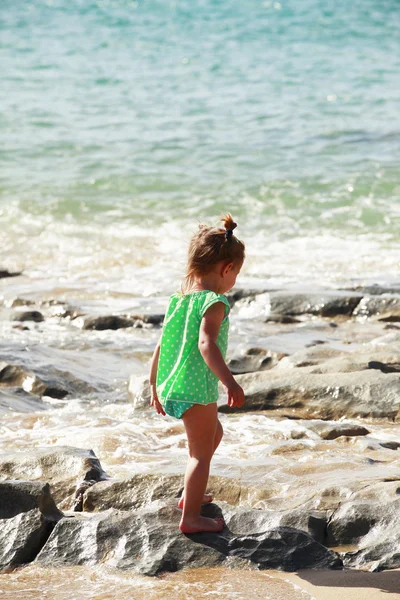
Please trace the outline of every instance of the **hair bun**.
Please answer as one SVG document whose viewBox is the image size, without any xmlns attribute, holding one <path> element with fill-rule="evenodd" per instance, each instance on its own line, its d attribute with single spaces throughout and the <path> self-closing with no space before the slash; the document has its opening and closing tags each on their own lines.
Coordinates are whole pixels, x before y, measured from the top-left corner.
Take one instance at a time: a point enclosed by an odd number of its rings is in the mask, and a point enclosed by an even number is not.
<svg viewBox="0 0 400 600">
<path fill-rule="evenodd" d="M 222 223 L 223 221 L 224 227 L 227 231 L 232 231 L 237 227 L 237 223 L 234 222 L 231 214 L 229 213 L 228 213 L 221 218 Z"/>
</svg>

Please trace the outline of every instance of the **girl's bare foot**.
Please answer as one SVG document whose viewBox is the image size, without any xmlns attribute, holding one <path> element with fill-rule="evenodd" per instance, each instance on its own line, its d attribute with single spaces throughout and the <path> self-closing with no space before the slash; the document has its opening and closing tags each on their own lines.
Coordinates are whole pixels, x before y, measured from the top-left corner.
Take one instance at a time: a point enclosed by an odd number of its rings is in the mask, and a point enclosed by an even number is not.
<svg viewBox="0 0 400 600">
<path fill-rule="evenodd" d="M 212 494 L 204 494 L 202 503 L 204 504 L 211 503 L 213 499 L 213 498 Z M 178 504 L 178 508 L 183 509 L 184 501 L 184 496 L 182 496 L 179 501 Z"/>
<path fill-rule="evenodd" d="M 225 525 L 224 518 L 210 518 L 199 516 L 194 518 L 184 520 L 182 519 L 179 525 L 180 530 L 185 534 L 189 534 L 201 532 L 221 532 Z"/>
</svg>

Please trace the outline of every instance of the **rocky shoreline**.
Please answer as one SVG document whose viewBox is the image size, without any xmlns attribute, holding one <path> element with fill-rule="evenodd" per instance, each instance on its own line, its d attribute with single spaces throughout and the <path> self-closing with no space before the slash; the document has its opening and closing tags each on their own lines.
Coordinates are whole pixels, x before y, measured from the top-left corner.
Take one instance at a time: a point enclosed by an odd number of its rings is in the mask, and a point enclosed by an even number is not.
<svg viewBox="0 0 400 600">
<path fill-rule="evenodd" d="M 371 285 L 347 290 L 296 291 L 237 290 L 230 295 L 234 347 L 240 349 L 230 357 L 230 366 L 247 394 L 244 409 L 229 409 L 221 395 L 219 406 L 229 442 L 230 426 L 247 417 L 257 420 L 258 434 L 263 426 L 269 432 L 285 424 L 285 434 L 268 433 L 268 446 L 257 446 L 265 462 L 255 465 L 253 478 L 212 475 L 209 486 L 215 501 L 204 508 L 205 514 L 225 516 L 226 526 L 222 534 L 181 535 L 178 530 L 179 512 L 175 501 L 182 488 L 182 476 L 177 473 L 150 472 L 120 478 L 107 468 L 107 474 L 93 450 L 59 444 L 0 454 L 0 568 L 3 572 L 34 561 L 45 566 L 105 564 L 153 576 L 163 572 L 223 564 L 292 571 L 308 568 L 351 568 L 375 571 L 400 567 L 399 523 L 400 471 L 397 455 L 400 437 L 400 284 L 388 287 Z M 19 352 L 17 360 L 8 360 L 6 349 L 0 355 L 0 410 L 6 415 L 17 412 L 46 412 L 53 403 L 83 397 L 94 402 L 112 389 L 111 383 L 95 383 L 80 369 L 72 372 L 52 362 Z M 152 345 L 163 318 L 155 301 L 155 310 L 123 310 L 110 314 L 89 314 L 85 308 L 55 299 L 42 300 L 5 296 L 0 313 L 4 327 L 26 337 L 43 330 L 49 322 L 80 336 L 137 329 Z M 147 379 L 135 374 L 130 378 L 129 391 L 136 412 L 144 418 L 149 413 Z M 247 343 L 237 343 L 241 336 Z"/>
</svg>

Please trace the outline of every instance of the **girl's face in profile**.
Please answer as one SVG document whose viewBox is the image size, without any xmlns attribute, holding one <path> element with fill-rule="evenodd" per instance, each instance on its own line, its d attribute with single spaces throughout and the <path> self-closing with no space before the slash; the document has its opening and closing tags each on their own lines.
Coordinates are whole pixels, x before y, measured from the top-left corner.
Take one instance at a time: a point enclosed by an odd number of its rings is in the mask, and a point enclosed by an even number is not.
<svg viewBox="0 0 400 600">
<path fill-rule="evenodd" d="M 243 264 L 236 265 L 238 264 L 230 263 L 226 265 L 222 273 L 223 283 L 222 281 L 223 290 L 222 294 L 230 291 L 234 286 L 236 282 L 237 277 L 239 274 Z"/>
</svg>

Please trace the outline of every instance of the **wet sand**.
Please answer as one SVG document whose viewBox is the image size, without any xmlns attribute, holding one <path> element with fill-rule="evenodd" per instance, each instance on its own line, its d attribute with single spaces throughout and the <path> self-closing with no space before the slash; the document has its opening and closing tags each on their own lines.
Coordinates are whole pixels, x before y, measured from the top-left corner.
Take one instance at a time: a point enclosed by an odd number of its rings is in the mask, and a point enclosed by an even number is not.
<svg viewBox="0 0 400 600">
<path fill-rule="evenodd" d="M 309 593 L 314 600 L 337 600 L 340 596 L 344 600 L 380 600 L 387 599 L 389 594 L 391 599 L 400 598 L 400 570 L 396 570 L 374 573 L 350 570 L 336 571 L 313 571 L 307 570 L 297 574 L 289 573 L 273 573 L 274 577 L 293 583 L 301 589 Z"/>
<path fill-rule="evenodd" d="M 142 577 L 130 571 L 122 571 L 102 565 L 90 567 L 77 566 L 54 569 L 42 567 L 34 563 L 7 575 L 0 575 L 0 598 L 34 600 L 47 597 L 53 600 L 77 600 L 84 597 L 90 600 L 110 600 L 117 597 L 122 600 L 164 600 L 168 595 L 176 600 L 199 600 L 200 598 L 211 597 L 216 600 L 336 600 L 340 597 L 344 600 L 385 600 L 389 597 L 394 600 L 400 598 L 400 570 L 373 573 L 360 571 L 317 571 L 307 570 L 295 573 L 250 570 L 245 566 L 241 569 L 231 569 L 226 567 L 190 569 L 153 578 Z"/>
</svg>

